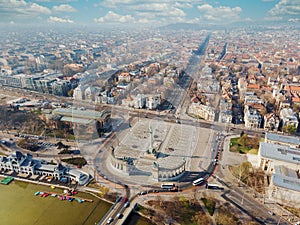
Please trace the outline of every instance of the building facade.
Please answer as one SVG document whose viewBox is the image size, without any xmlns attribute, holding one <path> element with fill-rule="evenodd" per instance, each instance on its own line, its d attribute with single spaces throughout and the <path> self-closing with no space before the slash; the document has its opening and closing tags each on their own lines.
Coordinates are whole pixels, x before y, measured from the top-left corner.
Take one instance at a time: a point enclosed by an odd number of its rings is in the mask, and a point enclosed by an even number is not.
<svg viewBox="0 0 300 225">
<path fill-rule="evenodd" d="M 189 108 L 189 113 L 192 114 L 193 114 L 204 119 L 205 120 L 210 121 L 214 121 L 215 117 L 215 111 L 213 107 L 208 106 L 196 103 L 192 103 Z"/>
<path fill-rule="evenodd" d="M 73 181 L 77 181 L 79 185 L 83 185 L 87 184 L 90 179 L 90 175 L 81 171 L 80 170 L 66 167 L 60 164 L 56 165 L 48 164 L 45 161 L 33 159 L 33 156 L 29 154 L 24 154 L 19 151 L 17 151 L 8 156 L 0 156 L 0 170 L 3 172 L 10 171 L 23 174 L 34 175 L 51 176 L 55 179 L 59 180 L 64 177 L 69 178 Z"/>
</svg>

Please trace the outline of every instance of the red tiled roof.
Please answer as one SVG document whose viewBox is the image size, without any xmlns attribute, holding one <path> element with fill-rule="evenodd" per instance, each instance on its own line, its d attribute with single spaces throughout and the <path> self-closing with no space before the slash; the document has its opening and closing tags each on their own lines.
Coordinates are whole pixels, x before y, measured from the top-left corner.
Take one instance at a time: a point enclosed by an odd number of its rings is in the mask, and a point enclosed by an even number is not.
<svg viewBox="0 0 300 225">
<path fill-rule="evenodd" d="M 286 85 L 284 88 L 284 90 L 296 91 L 300 91 L 300 86 L 292 86 Z"/>
<path fill-rule="evenodd" d="M 260 85 L 256 84 L 248 84 L 247 87 L 249 89 L 259 89 L 260 87 Z"/>
<path fill-rule="evenodd" d="M 300 103 L 300 98 L 296 97 L 292 97 L 292 102 L 296 103 Z"/>
</svg>

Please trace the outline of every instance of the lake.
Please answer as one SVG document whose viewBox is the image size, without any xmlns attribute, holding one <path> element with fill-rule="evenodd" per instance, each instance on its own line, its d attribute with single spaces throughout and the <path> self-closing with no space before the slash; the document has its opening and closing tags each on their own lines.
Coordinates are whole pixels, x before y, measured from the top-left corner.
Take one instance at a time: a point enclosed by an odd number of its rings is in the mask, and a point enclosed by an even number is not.
<svg viewBox="0 0 300 225">
<path fill-rule="evenodd" d="M 63 189 L 58 188 L 52 189 L 47 186 L 18 181 L 15 180 L 8 185 L 4 185 L 0 184 L 0 224 L 11 225 L 89 225 L 93 225 L 101 219 L 111 207 L 111 204 L 106 202 L 86 193 L 79 193 L 75 196 L 94 200 L 92 203 L 87 202 L 79 203 L 75 200 L 72 202 L 66 201 L 68 200 L 61 201 L 56 197 L 49 196 L 45 198 L 33 194 L 38 191 L 46 191 L 59 193 L 63 193 Z M 151 225 L 151 223 L 144 218 L 136 214 L 132 214 L 126 222 L 130 225 Z"/>
<path fill-rule="evenodd" d="M 45 198 L 46 197 L 35 196 L 34 193 L 38 191 L 50 191 L 58 193 L 62 193 L 63 189 L 51 189 L 50 187 L 17 181 L 14 181 L 8 185 L 0 185 L 0 216 L 1 224 L 10 225 L 89 225 L 93 225 L 101 219 L 112 205 L 86 193 L 80 193 L 75 196 L 94 200 L 92 203 L 86 202 L 80 203 L 75 200 L 72 202 L 66 201 L 68 200 L 61 201 L 56 197 L 49 196 Z"/>
</svg>

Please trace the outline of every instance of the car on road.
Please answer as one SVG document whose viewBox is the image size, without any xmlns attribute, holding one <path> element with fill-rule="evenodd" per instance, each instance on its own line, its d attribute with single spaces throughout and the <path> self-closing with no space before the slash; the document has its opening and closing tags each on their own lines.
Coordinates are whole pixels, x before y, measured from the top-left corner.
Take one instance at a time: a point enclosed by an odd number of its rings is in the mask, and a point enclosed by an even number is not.
<svg viewBox="0 0 300 225">
<path fill-rule="evenodd" d="M 129 205 L 129 201 L 128 201 L 124 204 L 124 208 L 127 208 Z"/>
<path fill-rule="evenodd" d="M 119 219 L 121 219 L 123 216 L 123 214 L 119 213 L 118 213 L 116 217 Z"/>
<path fill-rule="evenodd" d="M 108 224 L 112 223 L 113 219 L 111 216 L 107 221 L 107 225 Z"/>
<path fill-rule="evenodd" d="M 275 213 L 271 211 L 269 211 L 267 212 L 271 215 L 275 215 Z"/>
</svg>

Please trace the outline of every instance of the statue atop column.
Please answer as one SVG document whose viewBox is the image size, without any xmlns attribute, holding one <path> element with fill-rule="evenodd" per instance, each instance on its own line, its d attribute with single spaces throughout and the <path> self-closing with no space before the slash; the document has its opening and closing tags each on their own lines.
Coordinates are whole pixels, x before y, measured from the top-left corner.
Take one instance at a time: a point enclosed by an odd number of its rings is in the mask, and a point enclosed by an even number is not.
<svg viewBox="0 0 300 225">
<path fill-rule="evenodd" d="M 149 152 L 152 153 L 153 151 L 153 133 L 151 125 L 149 127 L 150 141 Z"/>
</svg>

